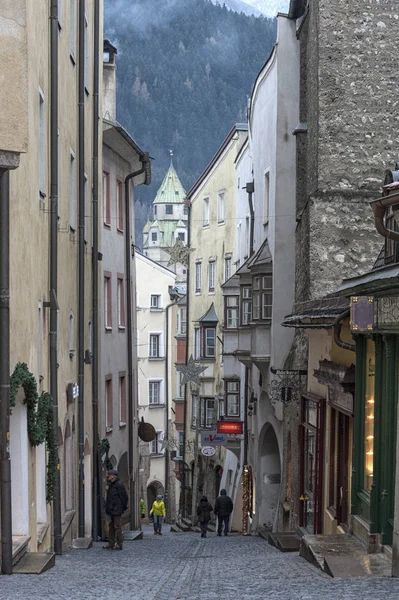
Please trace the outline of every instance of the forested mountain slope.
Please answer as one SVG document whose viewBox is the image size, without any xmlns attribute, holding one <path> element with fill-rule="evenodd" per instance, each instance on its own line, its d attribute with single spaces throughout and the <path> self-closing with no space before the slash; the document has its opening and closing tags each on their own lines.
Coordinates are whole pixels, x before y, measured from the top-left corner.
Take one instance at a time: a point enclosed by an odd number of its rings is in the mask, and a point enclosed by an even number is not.
<svg viewBox="0 0 399 600">
<path fill-rule="evenodd" d="M 174 151 L 174 165 L 186 190 L 191 186 L 210 160 L 234 123 L 246 121 L 246 106 L 256 75 L 270 54 L 276 36 L 276 21 L 262 17 L 258 18 L 229 10 L 225 6 L 215 5 L 209 0 L 105 0 L 104 36 L 117 46 L 117 118 L 132 135 L 143 150 L 149 151 L 154 160 L 152 164 L 153 179 L 151 186 L 138 188 L 136 192 L 136 242 L 141 246 L 141 232 L 157 190 L 169 165 L 169 149 Z"/>
</svg>

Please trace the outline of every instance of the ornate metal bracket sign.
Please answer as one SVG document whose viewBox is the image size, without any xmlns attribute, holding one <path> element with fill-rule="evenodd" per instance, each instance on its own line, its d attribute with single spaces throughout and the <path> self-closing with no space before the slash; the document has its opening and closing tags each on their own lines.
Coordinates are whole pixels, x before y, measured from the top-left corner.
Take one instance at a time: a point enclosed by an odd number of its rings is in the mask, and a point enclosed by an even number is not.
<svg viewBox="0 0 399 600">
<path fill-rule="evenodd" d="M 274 377 L 269 385 L 269 394 L 272 405 L 276 405 L 279 401 L 286 405 L 292 402 L 296 402 L 300 400 L 300 397 L 306 386 L 306 382 L 307 370 L 283 370 L 270 368 Z"/>
</svg>

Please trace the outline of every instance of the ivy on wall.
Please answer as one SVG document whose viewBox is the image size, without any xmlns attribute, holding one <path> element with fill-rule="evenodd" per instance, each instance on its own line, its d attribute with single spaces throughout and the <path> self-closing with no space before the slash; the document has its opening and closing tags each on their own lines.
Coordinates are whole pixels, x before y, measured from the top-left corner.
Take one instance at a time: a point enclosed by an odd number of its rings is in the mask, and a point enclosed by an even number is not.
<svg viewBox="0 0 399 600">
<path fill-rule="evenodd" d="M 35 447 L 45 442 L 48 454 L 47 467 L 46 498 L 48 503 L 54 500 L 55 496 L 55 486 L 58 463 L 58 450 L 54 431 L 53 402 L 52 396 L 48 393 L 44 392 L 39 396 L 37 390 L 37 383 L 35 378 L 28 368 L 27 363 L 17 363 L 10 379 L 10 405 L 15 407 L 16 397 L 19 387 L 23 388 L 25 396 L 24 402 L 27 406 L 27 421 L 28 437 L 31 445 Z"/>
</svg>

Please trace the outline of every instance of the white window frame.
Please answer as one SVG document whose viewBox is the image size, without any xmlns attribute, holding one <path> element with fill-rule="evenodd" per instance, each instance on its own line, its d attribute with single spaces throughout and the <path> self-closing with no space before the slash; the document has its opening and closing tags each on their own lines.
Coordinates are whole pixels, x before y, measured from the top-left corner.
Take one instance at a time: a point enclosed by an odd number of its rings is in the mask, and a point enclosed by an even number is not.
<svg viewBox="0 0 399 600">
<path fill-rule="evenodd" d="M 163 397 L 163 379 L 149 379 L 148 382 L 148 402 L 149 406 L 161 406 L 164 404 Z M 156 389 L 158 393 L 154 394 L 154 392 Z M 154 400 L 155 397 L 155 402 Z"/>
<path fill-rule="evenodd" d="M 210 223 L 210 198 L 211 197 L 207 196 L 203 198 L 203 227 L 209 227 Z"/>
<path fill-rule="evenodd" d="M 197 328 L 194 328 L 194 360 L 200 360 L 201 356 L 201 330 L 199 327 L 195 327 Z"/>
<path fill-rule="evenodd" d="M 153 331 L 149 333 L 148 344 L 149 342 L 149 348 L 148 357 L 151 359 L 159 359 L 163 358 L 164 354 L 163 353 L 163 336 L 162 332 L 159 332 Z M 152 341 L 156 336 L 158 340 L 158 355 L 154 355 L 153 352 L 154 347 L 153 345 L 153 341 Z"/>
<path fill-rule="evenodd" d="M 218 192 L 218 224 L 220 225 L 225 224 L 225 190 L 222 190 Z"/>
<path fill-rule="evenodd" d="M 178 311 L 177 317 L 178 335 L 186 335 L 187 331 L 187 309 L 184 305 L 184 307 L 180 307 Z"/>
<path fill-rule="evenodd" d="M 229 281 L 227 280 L 230 279 L 232 275 L 232 256 L 231 254 L 225 256 L 225 281 Z"/>
<path fill-rule="evenodd" d="M 200 400 L 201 404 L 200 417 L 200 427 L 203 429 L 211 429 L 214 423 L 215 397 L 201 397 Z"/>
<path fill-rule="evenodd" d="M 117 299 L 118 321 L 118 329 L 125 329 L 126 325 L 126 313 L 125 290 L 125 279 L 118 276 L 117 279 Z M 123 313 L 123 321 L 122 318 L 122 311 Z"/>
<path fill-rule="evenodd" d="M 215 293 L 216 289 L 216 260 L 213 259 L 208 261 L 208 293 Z"/>
<path fill-rule="evenodd" d="M 225 416 L 228 418 L 240 418 L 240 382 L 235 380 L 225 381 L 226 393 L 226 397 Z M 230 406 L 229 401 L 230 398 L 234 399 L 234 410 L 230 410 Z"/>
<path fill-rule="evenodd" d="M 197 427 L 197 423 L 198 415 L 197 416 L 198 408 L 198 395 L 196 394 L 192 394 L 191 399 L 191 412 L 192 410 L 191 417 L 191 425 L 192 429 Z"/>
<path fill-rule="evenodd" d="M 198 260 L 195 264 L 195 292 L 196 294 L 200 294 L 202 289 L 202 262 Z"/>
<path fill-rule="evenodd" d="M 164 431 L 162 430 L 157 430 L 156 433 L 156 439 L 151 442 L 150 443 L 150 455 L 160 456 L 164 454 L 166 449 L 162 449 L 162 444 L 164 436 Z"/>
<path fill-rule="evenodd" d="M 176 398 L 183 399 L 185 394 L 185 384 L 182 384 L 182 382 L 184 375 L 182 372 L 178 371 L 177 374 L 177 388 L 176 392 L 177 394 Z"/>
<path fill-rule="evenodd" d="M 151 294 L 150 297 L 150 309 L 153 310 L 157 310 L 161 308 L 161 295 L 157 294 Z"/>
<path fill-rule="evenodd" d="M 203 357 L 209 359 L 215 359 L 216 357 L 216 327 L 212 326 L 206 326 L 203 333 L 204 339 L 203 341 L 204 345 L 204 353 Z M 213 330 L 214 334 L 213 340 L 214 342 L 213 346 L 210 345 L 208 339 L 208 332 Z M 210 348 L 213 348 L 213 353 L 210 353 Z"/>
<path fill-rule="evenodd" d="M 242 293 L 241 320 L 241 324 L 244 326 L 248 325 L 252 320 L 252 304 L 253 302 L 252 289 L 250 285 L 246 285 L 248 286 L 243 286 Z"/>
<path fill-rule="evenodd" d="M 225 327 L 228 329 L 237 329 L 239 325 L 239 296 L 235 295 L 225 296 Z"/>
</svg>

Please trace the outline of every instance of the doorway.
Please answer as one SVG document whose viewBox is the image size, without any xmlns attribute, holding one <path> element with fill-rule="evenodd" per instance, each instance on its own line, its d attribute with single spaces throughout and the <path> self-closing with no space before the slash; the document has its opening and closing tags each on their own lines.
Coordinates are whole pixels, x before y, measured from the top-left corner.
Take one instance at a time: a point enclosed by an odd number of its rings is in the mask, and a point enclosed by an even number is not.
<svg viewBox="0 0 399 600">
<path fill-rule="evenodd" d="M 260 475 L 259 512 L 258 522 L 259 526 L 271 531 L 273 528 L 279 499 L 281 479 L 281 464 L 279 447 L 275 430 L 271 423 L 266 423 L 261 431 L 260 440 Z"/>
</svg>

